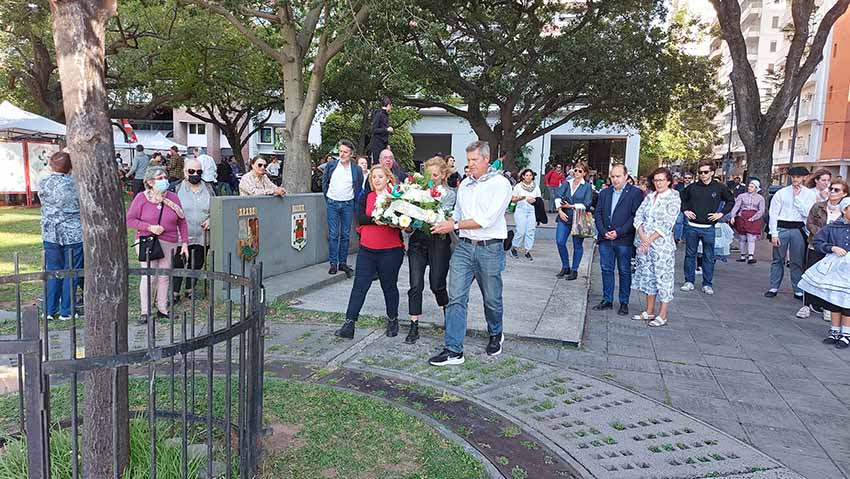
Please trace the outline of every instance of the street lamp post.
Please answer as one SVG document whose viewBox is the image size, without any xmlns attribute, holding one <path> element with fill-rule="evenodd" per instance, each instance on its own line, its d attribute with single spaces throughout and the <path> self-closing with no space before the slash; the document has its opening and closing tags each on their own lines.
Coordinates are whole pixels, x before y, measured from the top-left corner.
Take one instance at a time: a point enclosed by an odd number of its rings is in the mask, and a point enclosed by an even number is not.
<svg viewBox="0 0 850 479">
<path fill-rule="evenodd" d="M 801 97 L 802 93 L 799 93 L 797 97 L 796 102 L 794 121 L 790 148 L 789 167 L 793 166 L 794 158 L 795 156 L 796 142 L 798 130 L 798 123 L 800 108 Z M 789 175 L 787 180 L 789 185 L 791 180 Z"/>
</svg>

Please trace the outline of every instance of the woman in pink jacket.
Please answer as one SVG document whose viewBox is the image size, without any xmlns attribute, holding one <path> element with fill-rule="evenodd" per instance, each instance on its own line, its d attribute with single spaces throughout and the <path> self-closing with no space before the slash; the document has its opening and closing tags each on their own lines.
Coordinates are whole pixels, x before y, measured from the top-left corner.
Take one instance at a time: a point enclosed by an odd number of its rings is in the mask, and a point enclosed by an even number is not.
<svg viewBox="0 0 850 479">
<path fill-rule="evenodd" d="M 171 269 L 173 257 L 179 243 L 181 256 L 187 257 L 189 252 L 187 223 L 178 197 L 175 193 L 167 191 L 169 185 L 166 170 L 160 166 L 154 166 L 147 169 L 144 181 L 145 190 L 136 195 L 127 213 L 127 226 L 137 230 L 136 239 L 154 234 L 158 236 L 164 255 L 161 259 L 140 262 L 141 268 Z M 140 283 L 140 299 L 141 313 L 138 324 L 146 324 L 150 312 L 149 285 L 154 285 L 158 318 L 169 318 L 168 302 L 170 288 L 168 275 L 156 275 L 152 277 L 142 276 Z"/>
</svg>

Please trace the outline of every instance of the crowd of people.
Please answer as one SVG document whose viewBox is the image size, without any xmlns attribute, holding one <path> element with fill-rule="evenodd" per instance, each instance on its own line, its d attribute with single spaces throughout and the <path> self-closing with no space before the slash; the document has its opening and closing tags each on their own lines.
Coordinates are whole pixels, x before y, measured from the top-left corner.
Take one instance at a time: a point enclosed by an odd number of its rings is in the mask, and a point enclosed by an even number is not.
<svg viewBox="0 0 850 479">
<path fill-rule="evenodd" d="M 426 270 L 430 288 L 445 316 L 444 350 L 429 360 L 432 365 L 462 364 L 469 290 L 474 279 L 482 291 L 489 338 L 486 353 L 495 356 L 503 350 L 502 274 L 506 257 L 532 262 L 536 227 L 548 221 L 547 211 L 555 214 L 555 245 L 562 265 L 556 276 L 568 281 L 577 279 L 586 239 L 594 237 L 599 250 L 603 297 L 593 310 L 614 309 L 614 285 L 619 282 L 617 313 L 658 328 L 669 323 L 668 307 L 674 296 L 677 244 L 684 243 L 682 293 L 694 292 L 698 275 L 702 294 L 714 295 L 715 265 L 735 237 L 740 255 L 738 263 L 756 264 L 756 248 L 766 228 L 773 252 L 766 298 L 776 297 L 788 268 L 793 295 L 803 303 L 795 316 L 806 319 L 814 312 L 831 324 L 825 342 L 840 348 L 850 347 L 850 258 L 850 186 L 824 169 L 810 174 L 800 165 L 789 169 L 790 184 L 778 190 L 766 205 L 759 179 L 749 178 L 746 184 L 737 177 L 727 185 L 717 180 L 714 161 L 700 161 L 695 172 L 674 175 L 668 168 L 658 168 L 645 178 L 634 179 L 624 164 L 612 164 L 607 180 L 592 176 L 586 162 L 552 165 L 539 183 L 533 170 L 525 168 L 515 178 L 491 162 L 489 144 L 477 140 L 466 148 L 467 164 L 461 175 L 451 155 L 437 155 L 422 165 L 434 185 L 445 189 L 439 203 L 451 218 L 432 226 L 430 234 L 373 221 L 374 206 L 409 176 L 389 147 L 356 157 L 353 143 L 344 139 L 338 143 L 338 155 L 321 164 L 320 188 L 327 204 L 329 274 L 343 273 L 354 280 L 344 323 L 336 335 L 351 339 L 366 296 L 375 279 L 380 283 L 387 309 L 386 336 L 399 334 L 399 272 L 406 255 L 409 267 L 407 344 L 418 341 Z M 193 148 L 183 157 L 176 150 L 147 157 L 141 144 L 125 174 L 137 192 L 127 212 L 127 226 L 135 230 L 140 265 L 158 270 L 156 275 L 142 278 L 139 288 L 142 325 L 154 314 L 159 318 L 170 318 L 172 304 L 194 295 L 195 280 L 164 272 L 177 268 L 202 269 L 207 255 L 211 199 L 219 193 L 216 182 L 223 167 L 234 173 L 228 160 L 219 164 Z M 50 159 L 51 174 L 42 179 L 40 198 L 43 206 L 42 227 L 47 270 L 82 267 L 82 237 L 76 188 L 71 175 L 71 157 L 59 152 Z M 241 195 L 285 196 L 278 160 L 257 155 L 235 185 Z M 70 319 L 82 280 L 48 280 L 44 308 L 49 319 Z M 646 308 L 632 317 L 628 306 L 632 288 L 646 295 Z M 352 223 L 360 236 L 355 265 L 348 265 Z M 508 230 L 506 211 L 513 212 L 514 230 Z"/>
</svg>

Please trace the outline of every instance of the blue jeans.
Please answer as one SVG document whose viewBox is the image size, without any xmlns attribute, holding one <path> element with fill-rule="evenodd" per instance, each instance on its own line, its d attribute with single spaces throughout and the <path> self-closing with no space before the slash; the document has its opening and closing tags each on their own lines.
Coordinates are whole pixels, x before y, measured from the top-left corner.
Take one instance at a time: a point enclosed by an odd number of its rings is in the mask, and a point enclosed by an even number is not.
<svg viewBox="0 0 850 479">
<path fill-rule="evenodd" d="M 354 200 L 342 201 L 336 201 L 328 198 L 326 199 L 329 236 L 329 264 L 345 264 L 348 256 L 350 238 L 350 234 L 354 209 Z"/>
<path fill-rule="evenodd" d="M 476 246 L 461 239 L 451 257 L 448 289 L 449 301 L 446 312 L 445 347 L 454 352 L 463 352 L 463 345 L 466 332 L 469 294 L 473 279 L 478 283 L 483 297 L 484 309 L 489 335 L 497 335 L 502 333 L 503 308 L 502 295 L 502 279 L 501 274 L 505 266 L 505 253 L 501 240 L 485 246 Z"/>
<path fill-rule="evenodd" d="M 81 276 L 72 280 L 69 276 L 63 279 L 53 278 L 47 280 L 45 300 L 45 307 L 48 315 L 70 316 L 73 312 L 71 306 L 72 294 L 75 294 L 77 287 L 82 284 L 83 279 Z M 46 267 L 47 272 L 67 269 L 80 269 L 84 267 L 82 243 L 64 245 L 43 241 Z"/>
<path fill-rule="evenodd" d="M 609 302 L 613 302 L 614 284 L 614 274 L 615 262 L 619 275 L 619 300 L 620 304 L 628 305 L 629 301 L 631 286 L 631 259 L 634 252 L 634 248 L 631 244 L 615 245 L 611 241 L 603 240 L 598 243 L 603 285 L 603 300 Z"/>
<path fill-rule="evenodd" d="M 677 217 L 676 222 L 674 226 L 674 240 L 678 242 L 682 240 L 684 232 L 684 226 L 688 224 L 687 219 L 681 211 Z"/>
<path fill-rule="evenodd" d="M 571 230 L 571 226 L 559 220 L 556 223 L 556 242 L 563 269 L 570 269 L 570 265 L 569 252 L 567 248 L 567 241 L 570 235 Z M 572 237 L 573 247 L 574 250 L 573 255 L 572 269 L 577 270 L 580 265 L 583 255 L 583 244 L 584 238 Z"/>
<path fill-rule="evenodd" d="M 700 228 L 689 225 L 684 226 L 684 237 L 686 244 L 686 251 L 684 263 L 684 267 L 685 281 L 694 283 L 695 279 L 696 261 L 697 251 L 699 242 L 702 242 L 703 257 L 702 266 L 703 276 L 702 286 L 712 286 L 713 277 L 715 262 L 715 230 L 714 226 L 706 228 Z"/>
</svg>

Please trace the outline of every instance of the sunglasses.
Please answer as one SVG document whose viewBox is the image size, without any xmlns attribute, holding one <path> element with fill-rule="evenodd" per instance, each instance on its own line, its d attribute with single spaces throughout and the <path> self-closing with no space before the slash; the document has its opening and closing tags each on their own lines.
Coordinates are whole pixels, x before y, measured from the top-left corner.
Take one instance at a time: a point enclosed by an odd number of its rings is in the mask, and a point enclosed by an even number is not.
<svg viewBox="0 0 850 479">
<path fill-rule="evenodd" d="M 842 193 L 844 192 L 843 188 L 839 187 L 830 187 L 829 190 L 832 193 Z"/>
<path fill-rule="evenodd" d="M 190 169 L 187 169 L 188 174 L 192 175 L 199 174 L 197 175 L 201 175 L 203 174 L 203 170 L 201 169 L 194 169 L 188 168 Z"/>
<path fill-rule="evenodd" d="M 697 172 L 700 174 L 709 174 L 713 171 L 709 170 L 701 170 Z"/>
<path fill-rule="evenodd" d="M 257 167 L 265 169 L 267 165 L 265 163 L 259 164 L 261 163 L 256 163 L 255 166 L 257 166 Z"/>
</svg>

